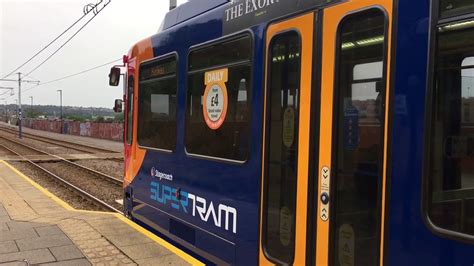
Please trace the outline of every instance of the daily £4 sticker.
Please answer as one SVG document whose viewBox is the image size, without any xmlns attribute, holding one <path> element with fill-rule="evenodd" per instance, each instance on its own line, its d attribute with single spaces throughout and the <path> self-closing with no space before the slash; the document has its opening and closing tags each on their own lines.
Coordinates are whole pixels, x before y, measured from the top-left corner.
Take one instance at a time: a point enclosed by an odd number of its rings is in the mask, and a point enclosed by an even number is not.
<svg viewBox="0 0 474 266">
<path fill-rule="evenodd" d="M 203 97 L 203 113 L 205 121 L 207 125 L 210 129 L 216 130 L 220 128 L 225 120 L 228 104 L 228 97 L 226 83 L 228 80 L 228 68 L 216 70 L 207 72 L 205 72 L 204 82 L 206 86 Z"/>
</svg>

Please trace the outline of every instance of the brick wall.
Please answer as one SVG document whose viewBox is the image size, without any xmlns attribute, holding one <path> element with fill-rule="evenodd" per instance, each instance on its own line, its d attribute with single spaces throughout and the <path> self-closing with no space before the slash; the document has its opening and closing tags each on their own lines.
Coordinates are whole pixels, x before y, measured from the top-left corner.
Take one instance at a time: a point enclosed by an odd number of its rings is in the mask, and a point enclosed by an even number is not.
<svg viewBox="0 0 474 266">
<path fill-rule="evenodd" d="M 123 141 L 123 123 L 107 123 L 87 122 L 67 121 L 63 121 L 63 133 L 73 135 L 90 137 L 118 141 Z M 26 127 L 38 130 L 53 132 L 57 133 L 61 133 L 61 121 L 38 120 L 32 119 L 24 119 L 22 124 Z"/>
</svg>

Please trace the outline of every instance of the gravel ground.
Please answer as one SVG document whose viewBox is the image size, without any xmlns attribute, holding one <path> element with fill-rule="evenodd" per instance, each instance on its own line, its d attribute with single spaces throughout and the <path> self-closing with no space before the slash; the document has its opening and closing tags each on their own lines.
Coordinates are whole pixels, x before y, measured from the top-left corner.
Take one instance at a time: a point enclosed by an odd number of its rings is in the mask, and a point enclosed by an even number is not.
<svg viewBox="0 0 474 266">
<path fill-rule="evenodd" d="M 76 163 L 81 165 L 95 170 L 115 177 L 123 180 L 124 165 L 123 161 L 111 160 L 106 160 L 87 159 L 85 160 L 79 160 L 73 161 Z"/>
<path fill-rule="evenodd" d="M 39 163 L 39 165 L 45 168 L 55 174 L 61 177 L 71 183 L 77 186 L 98 198 L 102 200 L 120 210 L 123 207 L 114 200 L 123 198 L 122 194 L 123 194 L 121 186 L 111 183 L 111 182 L 98 177 L 80 170 L 77 168 L 67 165 L 64 163 L 59 162 L 57 163 Z"/>
<path fill-rule="evenodd" d="M 0 156 L 17 155 L 15 154 L 1 146 L 0 147 Z"/>
<path fill-rule="evenodd" d="M 59 134 L 45 131 L 35 130 L 25 127 L 22 130 L 26 133 L 30 133 L 34 135 L 39 137 L 44 136 L 49 138 L 61 140 L 66 141 L 72 143 L 79 143 L 90 146 L 103 148 L 108 150 L 112 150 L 121 153 L 123 150 L 123 142 L 112 141 L 81 136 L 76 136 L 63 134 Z M 0 122 L 0 127 L 6 127 L 12 129 L 17 130 L 17 127 L 12 126 L 2 122 Z"/>
<path fill-rule="evenodd" d="M 9 148 L 17 152 L 22 155 L 44 155 L 44 154 L 39 152 L 22 146 L 13 142 L 0 138 L 0 143 Z"/>
<path fill-rule="evenodd" d="M 40 185 L 55 195 L 63 200 L 76 209 L 88 210 L 99 211 L 105 211 L 102 207 L 98 206 L 83 198 L 77 194 L 73 191 L 66 188 L 62 185 L 55 181 L 48 175 L 42 171 L 32 166 L 28 163 L 22 162 L 8 162 L 15 167 L 20 171 L 32 179 Z"/>
</svg>

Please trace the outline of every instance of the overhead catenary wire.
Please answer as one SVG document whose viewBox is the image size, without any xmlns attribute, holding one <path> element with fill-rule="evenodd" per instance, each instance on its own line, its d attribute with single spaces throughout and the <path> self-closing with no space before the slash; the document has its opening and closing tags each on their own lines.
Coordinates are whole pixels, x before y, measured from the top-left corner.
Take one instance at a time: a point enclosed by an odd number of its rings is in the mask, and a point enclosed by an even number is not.
<svg viewBox="0 0 474 266">
<path fill-rule="evenodd" d="M 102 67 L 109 65 L 122 60 L 122 58 L 120 58 L 103 64 L 83 71 L 73 74 L 69 75 L 56 79 L 45 82 L 38 85 L 38 86 L 45 85 L 51 83 L 56 82 L 69 78 L 86 73 Z"/>
<path fill-rule="evenodd" d="M 83 70 L 79 72 L 61 77 L 59 78 L 44 82 L 24 90 L 25 93 L 37 87 L 52 83 L 60 81 L 77 76 L 97 69 L 117 62 L 122 60 L 122 58 L 120 58 L 109 62 L 101 64 L 97 66 Z"/>
<path fill-rule="evenodd" d="M 48 48 L 55 42 L 65 34 L 85 17 L 92 11 L 93 11 L 95 15 L 95 10 L 99 4 L 101 4 L 103 0 L 101 0 L 91 8 L 87 9 L 86 10 L 86 5 L 83 10 L 83 15 L 67 28 L 50 42 L 31 57 L 26 61 L 6 75 L 0 79 L 4 79 L 10 76 L 15 73 L 21 68 L 30 62 L 35 58 L 41 53 Z"/>
<path fill-rule="evenodd" d="M 103 7 L 103 8 L 97 11 L 94 11 L 94 15 L 82 26 L 69 38 L 57 49 L 49 56 L 44 60 L 41 63 L 26 74 L 25 73 L 24 77 L 30 76 L 29 75 L 38 69 L 48 61 L 56 54 L 68 43 L 80 32 L 100 13 L 107 4 Z"/>
</svg>

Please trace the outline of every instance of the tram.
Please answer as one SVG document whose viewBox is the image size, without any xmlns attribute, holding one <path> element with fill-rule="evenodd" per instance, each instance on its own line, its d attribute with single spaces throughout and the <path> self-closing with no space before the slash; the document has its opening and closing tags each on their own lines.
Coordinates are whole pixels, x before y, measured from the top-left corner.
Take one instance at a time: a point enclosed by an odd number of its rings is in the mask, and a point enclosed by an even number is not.
<svg viewBox="0 0 474 266">
<path fill-rule="evenodd" d="M 231 265 L 471 265 L 474 261 L 474 91 L 474 2 L 470 0 L 211 0 L 190 0 L 167 14 L 158 33 L 135 44 L 124 59 L 124 95 L 125 133 L 124 214 L 208 265 Z M 116 67 L 111 70 L 111 84 L 117 86 L 120 69 Z"/>
</svg>

